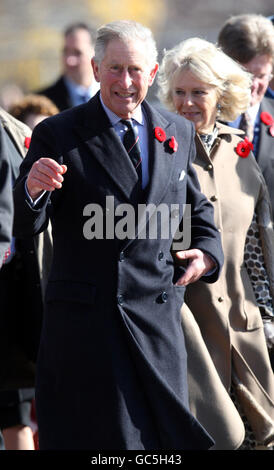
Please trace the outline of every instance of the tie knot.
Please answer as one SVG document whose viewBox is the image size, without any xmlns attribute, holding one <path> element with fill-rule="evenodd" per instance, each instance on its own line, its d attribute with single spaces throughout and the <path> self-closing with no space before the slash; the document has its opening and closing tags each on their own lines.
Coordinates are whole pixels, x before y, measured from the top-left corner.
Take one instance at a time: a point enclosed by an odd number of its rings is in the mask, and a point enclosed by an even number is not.
<svg viewBox="0 0 274 470">
<path fill-rule="evenodd" d="M 121 120 L 120 122 L 124 125 L 129 129 L 133 129 L 132 120 L 130 119 L 126 120 Z"/>
</svg>

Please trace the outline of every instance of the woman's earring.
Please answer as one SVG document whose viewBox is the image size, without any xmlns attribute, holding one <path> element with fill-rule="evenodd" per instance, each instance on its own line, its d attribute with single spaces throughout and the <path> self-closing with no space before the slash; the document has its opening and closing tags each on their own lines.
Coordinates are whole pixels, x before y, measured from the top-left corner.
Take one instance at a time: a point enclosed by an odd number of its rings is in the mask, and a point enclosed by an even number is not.
<svg viewBox="0 0 274 470">
<path fill-rule="evenodd" d="M 220 103 L 217 103 L 217 116 L 219 116 L 221 112 L 221 107 Z"/>
</svg>

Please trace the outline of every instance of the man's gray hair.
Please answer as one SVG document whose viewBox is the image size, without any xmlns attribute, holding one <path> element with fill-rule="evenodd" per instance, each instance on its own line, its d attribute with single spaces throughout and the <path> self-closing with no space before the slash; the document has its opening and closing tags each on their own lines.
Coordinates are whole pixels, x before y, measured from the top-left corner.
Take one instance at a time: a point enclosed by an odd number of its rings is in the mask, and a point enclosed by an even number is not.
<svg viewBox="0 0 274 470">
<path fill-rule="evenodd" d="M 134 21 L 124 20 L 119 20 L 104 25 L 98 29 L 95 47 L 95 54 L 94 59 L 98 64 L 103 60 L 108 43 L 112 40 L 119 39 L 126 43 L 131 40 L 140 40 L 144 42 L 146 46 L 148 64 L 153 67 L 156 63 L 158 54 L 156 44 L 150 29 Z"/>
</svg>

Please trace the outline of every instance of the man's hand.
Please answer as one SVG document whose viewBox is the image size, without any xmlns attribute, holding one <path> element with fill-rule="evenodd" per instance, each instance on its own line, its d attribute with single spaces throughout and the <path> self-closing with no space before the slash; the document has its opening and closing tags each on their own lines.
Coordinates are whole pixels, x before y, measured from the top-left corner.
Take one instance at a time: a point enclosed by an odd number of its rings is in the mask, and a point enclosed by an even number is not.
<svg viewBox="0 0 274 470">
<path fill-rule="evenodd" d="M 181 286 L 185 286 L 196 281 L 205 274 L 209 271 L 214 268 L 215 264 L 212 258 L 205 253 L 198 249 L 190 249 L 192 250 L 181 251 L 177 251 L 176 256 L 177 261 L 180 265 L 180 261 L 189 260 L 185 273 L 177 281 L 176 285 Z"/>
<path fill-rule="evenodd" d="M 39 158 L 33 165 L 28 176 L 27 181 L 27 187 L 30 197 L 34 200 L 41 195 L 43 191 L 53 191 L 62 187 L 63 178 L 62 174 L 66 173 L 67 169 L 66 165 L 59 165 L 55 160 L 48 158 Z"/>
</svg>

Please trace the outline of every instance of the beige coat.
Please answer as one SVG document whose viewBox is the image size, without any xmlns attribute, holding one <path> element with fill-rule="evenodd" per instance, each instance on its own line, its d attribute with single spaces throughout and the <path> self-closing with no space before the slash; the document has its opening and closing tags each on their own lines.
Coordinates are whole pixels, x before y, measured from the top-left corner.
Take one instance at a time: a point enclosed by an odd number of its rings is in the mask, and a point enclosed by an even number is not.
<svg viewBox="0 0 274 470">
<path fill-rule="evenodd" d="M 197 321 L 205 343 L 221 380 L 226 390 L 230 390 L 232 376 L 240 401 L 257 440 L 265 443 L 274 440 L 274 380 L 265 339 L 261 317 L 243 259 L 246 236 L 256 208 L 272 297 L 274 299 L 274 241 L 269 198 L 261 172 L 252 154 L 245 158 L 239 157 L 235 150 L 240 138 L 242 131 L 218 124 L 219 131 L 217 140 L 208 156 L 199 137 L 197 135 L 197 155 L 194 165 L 198 176 L 202 191 L 214 205 L 215 213 L 215 222 L 221 233 L 225 258 L 224 266 L 219 280 L 212 285 L 199 281 L 187 287 L 185 301 Z M 207 405 L 206 400 L 201 404 L 201 389 L 208 380 L 192 363 L 190 353 L 189 362 L 190 399 L 192 410 L 207 429 L 211 416 L 202 416 Z M 188 307 L 182 306 L 182 325 L 186 332 L 189 325 L 189 313 L 184 315 Z M 189 349 L 195 351 L 197 347 L 194 336 L 186 338 Z M 225 445 L 226 438 L 220 431 L 215 429 L 220 445 Z M 211 374 L 210 381 L 214 378 Z"/>
<path fill-rule="evenodd" d="M 16 146 L 23 159 L 27 152 L 27 147 L 25 141 L 25 137 L 31 137 L 31 130 L 28 126 L 16 119 L 2 108 L 0 108 L 0 120 Z M 49 222 L 48 228 L 36 238 L 37 248 L 37 254 L 38 258 L 41 281 L 42 293 L 44 294 L 48 276 L 51 265 L 52 253 L 52 241 L 51 226 Z"/>
</svg>

